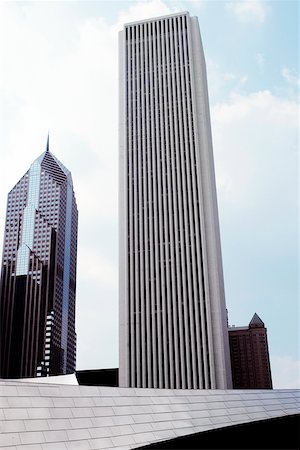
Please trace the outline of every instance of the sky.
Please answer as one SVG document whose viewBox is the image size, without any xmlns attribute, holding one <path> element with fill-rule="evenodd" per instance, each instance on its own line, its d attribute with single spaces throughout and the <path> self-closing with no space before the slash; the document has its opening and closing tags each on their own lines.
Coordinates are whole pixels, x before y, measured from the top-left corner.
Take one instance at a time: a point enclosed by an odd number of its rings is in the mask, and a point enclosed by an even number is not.
<svg viewBox="0 0 300 450">
<path fill-rule="evenodd" d="M 28 169 L 30 165 L 45 149 L 48 130 L 50 134 L 50 150 L 72 173 L 79 214 L 76 326 L 77 332 L 77 370 L 118 366 L 118 31 L 128 22 L 187 10 L 199 20 L 207 67 L 226 298 L 229 324 L 239 326 L 247 325 L 256 311 L 267 327 L 274 388 L 300 388 L 298 260 L 298 198 L 299 96 L 299 3 L 295 1 L 264 1 L 260 0 L 224 1 L 151 0 L 123 1 L 103 1 L 0 2 L 0 236 L 3 236 L 7 194 Z"/>
</svg>

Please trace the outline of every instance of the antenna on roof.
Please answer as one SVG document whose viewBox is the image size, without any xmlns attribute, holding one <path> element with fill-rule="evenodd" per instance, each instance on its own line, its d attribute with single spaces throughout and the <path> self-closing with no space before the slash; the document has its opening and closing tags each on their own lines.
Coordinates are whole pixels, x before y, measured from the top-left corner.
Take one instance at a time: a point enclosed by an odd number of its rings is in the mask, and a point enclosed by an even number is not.
<svg viewBox="0 0 300 450">
<path fill-rule="evenodd" d="M 46 149 L 46 153 L 50 152 L 49 151 L 49 129 L 48 132 L 47 140 Z"/>
</svg>

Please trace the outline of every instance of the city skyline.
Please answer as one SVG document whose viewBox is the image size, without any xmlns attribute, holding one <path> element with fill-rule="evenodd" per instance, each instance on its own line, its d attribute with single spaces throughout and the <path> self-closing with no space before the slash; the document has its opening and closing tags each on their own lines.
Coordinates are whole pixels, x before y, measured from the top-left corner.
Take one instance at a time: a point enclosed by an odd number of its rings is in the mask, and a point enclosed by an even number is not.
<svg viewBox="0 0 300 450">
<path fill-rule="evenodd" d="M 184 9 L 198 17 L 206 55 L 216 170 L 226 297 L 230 324 L 246 323 L 255 309 L 267 324 L 274 387 L 295 387 L 299 378 L 297 274 L 297 172 L 296 155 L 298 138 L 297 123 L 298 107 L 297 103 L 298 81 L 296 73 L 298 58 L 295 36 L 297 32 L 297 5 L 293 2 L 157 2 L 72 2 L 48 3 L 14 2 L 2 4 L 0 61 L 1 105 L 1 197 L 2 217 L 5 213 L 6 194 L 44 145 L 45 135 L 50 127 L 51 147 L 55 155 L 71 168 L 76 183 L 77 199 L 80 212 L 77 303 L 78 369 L 117 366 L 118 357 L 117 224 L 117 148 L 117 90 L 117 33 L 126 22 L 170 13 Z M 282 331 L 282 322 L 289 324 L 287 333 Z M 8 169 L 13 161 L 15 169 L 13 174 Z M 0 235 L 4 235 L 1 222 Z"/>
<path fill-rule="evenodd" d="M 31 164 L 29 169 L 8 193 L 0 290 L 0 378 L 13 378 L 68 374 L 74 373 L 76 362 L 75 302 L 76 292 L 77 235 L 78 214 L 71 173 L 49 150 L 49 137 L 48 135 L 46 150 Z"/>
<path fill-rule="evenodd" d="M 197 17 L 192 17 L 186 12 L 125 24 L 119 35 L 119 81 L 120 85 L 119 136 L 119 322 L 119 384 L 123 387 L 210 389 L 227 389 L 232 388 L 229 346 L 215 177 L 205 59 Z"/>
</svg>

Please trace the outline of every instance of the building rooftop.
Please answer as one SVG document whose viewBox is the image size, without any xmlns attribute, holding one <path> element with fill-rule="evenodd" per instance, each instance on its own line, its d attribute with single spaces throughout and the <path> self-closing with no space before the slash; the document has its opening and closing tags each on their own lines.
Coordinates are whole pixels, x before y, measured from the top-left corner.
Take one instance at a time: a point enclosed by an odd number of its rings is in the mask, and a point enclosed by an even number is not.
<svg viewBox="0 0 300 450">
<path fill-rule="evenodd" d="M 0 448 L 16 450 L 33 448 L 37 450 L 52 449 L 95 449 L 112 448 L 125 450 L 210 430 L 295 415 L 300 413 L 300 390 L 188 390 L 120 388 L 55 384 L 48 379 L 48 384 L 36 379 L 30 382 L 22 380 L 0 380 L 0 413 L 1 431 Z"/>
<path fill-rule="evenodd" d="M 55 155 L 50 152 L 49 145 L 49 133 L 47 137 L 46 147 L 45 151 L 34 161 L 38 162 L 40 165 L 44 161 L 46 157 L 50 155 L 55 162 L 64 174 L 65 174 L 70 185 L 73 186 L 72 176 L 70 171 L 55 157 Z"/>
<path fill-rule="evenodd" d="M 228 327 L 229 331 L 237 331 L 242 330 L 240 331 L 244 330 L 248 330 L 250 328 L 247 326 L 238 326 L 238 327 L 234 325 Z"/>
<path fill-rule="evenodd" d="M 254 313 L 254 314 L 249 324 L 250 329 L 252 327 L 260 326 L 258 327 L 264 327 L 264 323 L 257 314 L 258 313 Z"/>
</svg>

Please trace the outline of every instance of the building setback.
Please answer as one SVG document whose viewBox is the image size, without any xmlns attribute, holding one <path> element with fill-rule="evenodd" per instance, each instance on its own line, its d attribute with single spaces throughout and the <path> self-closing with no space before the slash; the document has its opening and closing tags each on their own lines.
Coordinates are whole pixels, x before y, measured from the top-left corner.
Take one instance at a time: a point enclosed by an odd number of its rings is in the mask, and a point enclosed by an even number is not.
<svg viewBox="0 0 300 450">
<path fill-rule="evenodd" d="M 229 327 L 229 336 L 233 384 L 233 388 L 238 389 L 272 389 L 272 383 L 267 336 L 267 330 L 264 324 L 257 314 L 255 313 L 248 326 L 244 327 Z"/>
<path fill-rule="evenodd" d="M 50 152 L 48 139 L 46 151 L 31 164 L 30 168 L 8 194 L 1 279 L 0 302 L 0 377 L 5 378 L 30 377 L 74 373 L 76 357 L 75 303 L 77 243 L 77 233 L 78 215 L 71 174 Z"/>
<path fill-rule="evenodd" d="M 120 356 L 119 381 L 121 386 L 137 387 L 226 389 L 231 387 L 231 373 L 218 216 L 205 61 L 197 18 L 181 13 L 124 25 L 124 30 L 120 32 L 120 238 Z"/>
</svg>

